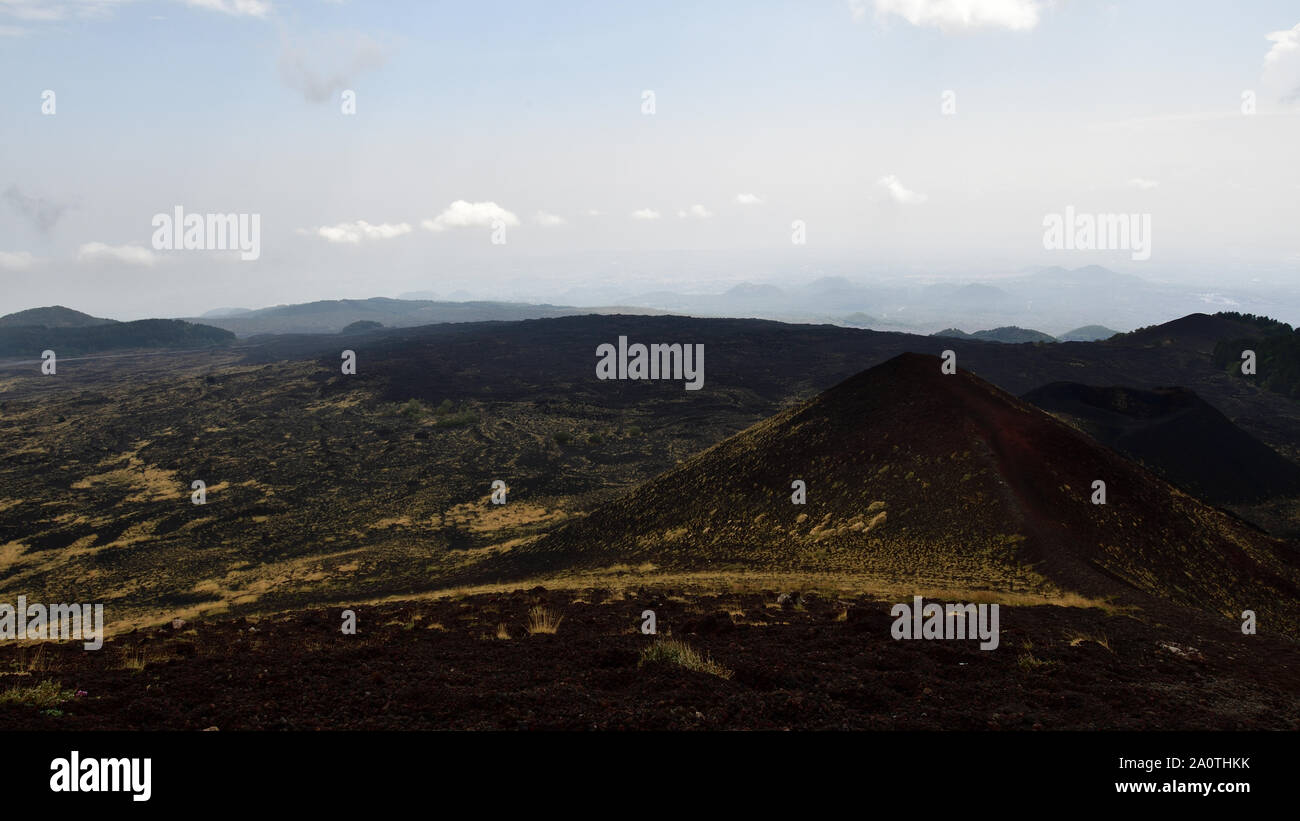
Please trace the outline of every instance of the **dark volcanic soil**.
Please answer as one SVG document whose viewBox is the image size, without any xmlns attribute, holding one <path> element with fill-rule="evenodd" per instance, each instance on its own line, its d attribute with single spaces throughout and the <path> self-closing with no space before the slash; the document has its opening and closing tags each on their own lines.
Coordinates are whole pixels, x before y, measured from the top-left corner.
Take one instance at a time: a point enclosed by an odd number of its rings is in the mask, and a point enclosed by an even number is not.
<svg viewBox="0 0 1300 821">
<path fill-rule="evenodd" d="M 776 593 L 697 595 L 656 588 L 617 594 L 602 590 L 564 592 L 535 590 L 357 608 L 358 634 L 341 634 L 341 608 L 300 612 L 253 622 L 237 619 L 133 632 L 88 653 L 77 644 L 47 645 L 35 663 L 33 647 L 0 646 L 0 692 L 49 679 L 68 689 L 70 697 L 55 709 L 0 703 L 0 729 L 846 729 L 1300 729 L 1300 644 L 1271 635 L 1244 636 L 1228 621 L 1210 621 L 1178 611 L 1125 615 L 1057 606 L 1001 607 L 1001 644 L 983 652 L 975 641 L 893 640 L 888 602 L 804 597 L 795 607 L 777 604 Z M 641 650 L 669 633 L 734 672 L 729 679 L 662 663 L 638 666 Z M 537 604 L 563 616 L 556 635 L 529 635 L 523 626 Z M 660 637 L 642 635 L 638 627 L 643 609 L 656 610 Z M 502 623 L 512 638 L 495 637 Z"/>
</svg>

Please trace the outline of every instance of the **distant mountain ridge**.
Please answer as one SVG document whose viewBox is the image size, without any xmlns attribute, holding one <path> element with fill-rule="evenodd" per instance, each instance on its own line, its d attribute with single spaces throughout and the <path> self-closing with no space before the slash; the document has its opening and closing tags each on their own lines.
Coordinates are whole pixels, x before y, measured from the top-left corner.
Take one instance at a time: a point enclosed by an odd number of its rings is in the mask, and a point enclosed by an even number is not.
<svg viewBox="0 0 1300 821">
<path fill-rule="evenodd" d="M 34 308 L 0 316 L 0 328 L 29 327 L 61 328 L 90 327 L 99 325 L 114 324 L 116 320 L 100 318 L 59 305 Z"/>
<path fill-rule="evenodd" d="M 660 311 L 636 308 L 577 308 L 553 305 L 489 301 L 446 302 L 375 297 L 366 299 L 343 299 L 275 306 L 223 316 L 207 316 L 190 319 L 231 331 L 241 337 L 269 334 L 334 334 L 359 321 L 377 322 L 386 327 L 395 328 L 455 322 L 509 321 L 598 313 L 654 314 Z"/>
<path fill-rule="evenodd" d="M 1029 342 L 1057 342 L 1056 338 L 1040 331 L 1012 326 L 1006 326 L 988 330 L 982 330 L 971 333 L 967 333 L 955 328 L 944 329 L 931 335 L 937 337 L 947 337 L 963 339 L 974 339 L 1015 344 Z"/>
<path fill-rule="evenodd" d="M 0 327 L 0 357 L 36 359 L 45 350 L 53 350 L 58 357 L 128 349 L 185 349 L 228 345 L 235 340 L 234 334 L 219 328 L 172 319 L 147 319 L 128 322 L 111 321 L 95 325 L 54 327 L 28 326 Z"/>
<path fill-rule="evenodd" d="M 1102 341 L 1118 334 L 1119 332 L 1101 325 L 1088 325 L 1073 329 L 1056 338 L 1062 342 L 1083 342 Z"/>
</svg>

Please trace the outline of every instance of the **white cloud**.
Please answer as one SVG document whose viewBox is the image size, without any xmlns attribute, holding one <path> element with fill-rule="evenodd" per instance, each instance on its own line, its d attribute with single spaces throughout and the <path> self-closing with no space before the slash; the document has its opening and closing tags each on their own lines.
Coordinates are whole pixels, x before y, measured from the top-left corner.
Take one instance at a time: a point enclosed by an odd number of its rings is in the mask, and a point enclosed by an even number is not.
<svg viewBox="0 0 1300 821">
<path fill-rule="evenodd" d="M 906 205 L 923 203 L 928 198 L 923 194 L 907 189 L 895 175 L 888 175 L 878 180 L 878 184 L 888 192 L 890 196 L 895 202 Z"/>
<path fill-rule="evenodd" d="M 738 204 L 747 205 L 762 204 L 763 200 L 757 196 L 751 193 L 740 193 L 736 195 L 735 200 Z"/>
<path fill-rule="evenodd" d="M 1141 190 L 1150 190 L 1155 188 L 1159 185 L 1158 181 L 1137 177 L 1128 181 L 1128 186 Z"/>
<path fill-rule="evenodd" d="M 372 224 L 360 219 L 360 221 L 340 223 L 333 226 L 322 226 L 314 229 L 313 233 L 331 242 L 356 244 L 365 239 L 389 239 L 409 233 L 413 229 L 408 223 L 388 224 Z"/>
<path fill-rule="evenodd" d="M 151 266 L 156 262 L 157 258 L 151 250 L 137 245 L 128 245 L 112 246 L 99 242 L 90 242 L 80 246 L 77 257 L 81 261 L 100 261 L 117 262 L 138 265 Z"/>
<path fill-rule="evenodd" d="M 37 259 L 29 252 L 6 252 L 0 251 L 0 269 L 9 270 L 24 270 L 30 267 Z"/>
<path fill-rule="evenodd" d="M 975 29 L 988 27 L 1015 30 L 1030 30 L 1036 27 L 1039 21 L 1040 0 L 874 0 L 878 16 L 898 15 L 916 26 L 932 26 L 947 30 Z M 865 10 L 860 3 L 849 2 L 854 21 L 865 19 Z"/>
<path fill-rule="evenodd" d="M 36 22 L 57 22 L 72 19 L 105 19 L 130 0 L 0 0 L 0 13 L 22 20 Z M 172 0 L 186 6 L 214 11 L 233 16 L 264 18 L 273 11 L 271 0 Z"/>
<path fill-rule="evenodd" d="M 566 221 L 561 217 L 557 215 L 542 211 L 538 211 L 534 218 L 535 222 L 539 225 L 549 227 L 563 225 Z"/>
<path fill-rule="evenodd" d="M 21 27 L 11 26 L 0 26 L 0 37 L 19 37 L 26 36 L 28 30 Z"/>
<path fill-rule="evenodd" d="M 506 226 L 519 226 L 519 220 L 514 214 L 493 202 L 480 202 L 472 203 L 462 200 L 457 200 L 435 218 L 423 220 L 422 226 L 429 231 L 440 232 L 449 228 L 472 227 L 491 227 L 498 219 Z"/>
<path fill-rule="evenodd" d="M 646 208 L 633 211 L 631 215 L 633 219 L 644 220 L 656 220 L 660 218 L 660 213 L 652 209 Z"/>
<path fill-rule="evenodd" d="M 1266 35 L 1266 39 L 1275 43 L 1265 57 L 1265 63 L 1277 62 L 1285 59 L 1287 55 L 1300 51 L 1300 24 L 1296 24 L 1292 29 L 1274 32 Z"/>
<path fill-rule="evenodd" d="M 220 12 L 234 16 L 264 17 L 272 11 L 271 3 L 266 0 L 182 0 L 186 5 Z"/>
<path fill-rule="evenodd" d="M 587 211 L 587 215 L 593 217 L 600 216 L 601 212 L 596 209 L 590 209 Z"/>
<path fill-rule="evenodd" d="M 866 0 L 848 0 L 848 5 L 852 19 L 855 23 L 864 21 L 866 19 L 867 9 Z"/>
<path fill-rule="evenodd" d="M 1273 32 L 1265 36 L 1273 45 L 1264 58 L 1263 80 L 1269 92 L 1279 98 L 1288 101 L 1292 101 L 1300 97 L 1300 23 L 1291 29 Z"/>
<path fill-rule="evenodd" d="M 694 204 L 689 209 L 679 210 L 678 215 L 681 218 L 687 218 L 706 219 L 712 217 L 713 213 L 700 204 Z"/>
</svg>

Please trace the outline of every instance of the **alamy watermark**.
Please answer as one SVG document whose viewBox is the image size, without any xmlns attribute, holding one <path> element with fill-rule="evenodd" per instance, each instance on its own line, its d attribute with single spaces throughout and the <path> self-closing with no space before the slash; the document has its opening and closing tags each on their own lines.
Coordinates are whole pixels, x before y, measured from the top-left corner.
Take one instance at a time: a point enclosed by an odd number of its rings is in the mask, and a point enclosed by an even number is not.
<svg viewBox="0 0 1300 821">
<path fill-rule="evenodd" d="M 1151 215 L 1114 213 L 1078 214 L 1072 205 L 1066 207 L 1064 213 L 1048 213 L 1043 219 L 1044 234 L 1043 239 L 1044 248 L 1050 250 L 1130 250 L 1132 260 L 1145 261 L 1151 257 Z"/>
<path fill-rule="evenodd" d="M 152 245 L 155 250 L 238 250 L 242 261 L 251 261 L 260 258 L 260 214 L 233 213 L 185 214 L 182 206 L 176 205 L 172 214 L 162 213 L 155 214 L 151 222 L 153 228 Z"/>
<path fill-rule="evenodd" d="M 598 379 L 640 380 L 685 379 L 685 390 L 700 390 L 704 383 L 704 344 L 628 344 L 627 336 L 619 336 L 617 348 L 611 343 L 603 343 L 596 348 L 597 363 L 596 371 Z"/>
<path fill-rule="evenodd" d="M 894 639 L 981 639 L 980 650 L 993 650 L 998 647 L 1000 639 L 998 604 L 950 604 L 924 603 L 922 596 L 914 596 L 912 605 L 901 603 L 892 606 L 891 615 L 896 618 L 891 628 L 891 634 Z"/>
<path fill-rule="evenodd" d="M 51 792 L 123 792 L 130 793 L 134 802 L 145 802 L 151 798 L 151 758 L 81 758 L 79 751 L 73 749 L 67 758 L 59 757 L 52 760 L 50 765 L 51 775 L 49 785 Z"/>
<path fill-rule="evenodd" d="M 85 650 L 98 650 L 103 646 L 104 636 L 103 604 L 58 604 L 46 605 L 38 603 L 28 604 L 25 596 L 19 595 L 16 606 L 8 603 L 0 603 L 0 640 L 83 640 Z"/>
</svg>

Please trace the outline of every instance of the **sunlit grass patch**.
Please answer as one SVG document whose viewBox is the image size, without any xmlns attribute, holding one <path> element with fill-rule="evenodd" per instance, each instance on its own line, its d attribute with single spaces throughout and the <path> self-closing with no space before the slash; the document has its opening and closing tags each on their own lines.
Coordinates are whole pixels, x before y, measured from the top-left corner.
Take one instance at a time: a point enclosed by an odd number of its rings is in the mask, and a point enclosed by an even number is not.
<svg viewBox="0 0 1300 821">
<path fill-rule="evenodd" d="M 564 617 L 554 613 L 545 607 L 537 606 L 530 610 L 526 629 L 529 635 L 542 634 L 555 634 Z"/>
<path fill-rule="evenodd" d="M 642 651 L 638 665 L 638 669 L 646 664 L 659 663 L 674 664 L 683 668 L 716 676 L 725 679 L 730 679 L 734 673 L 729 669 L 715 662 L 711 658 L 704 656 L 684 642 L 673 639 L 660 639 Z"/>
<path fill-rule="evenodd" d="M 51 708 L 70 700 L 74 697 L 74 693 L 51 680 L 45 680 L 38 683 L 29 685 L 18 685 L 0 692 L 0 704 L 26 705 L 41 708 Z"/>
</svg>

